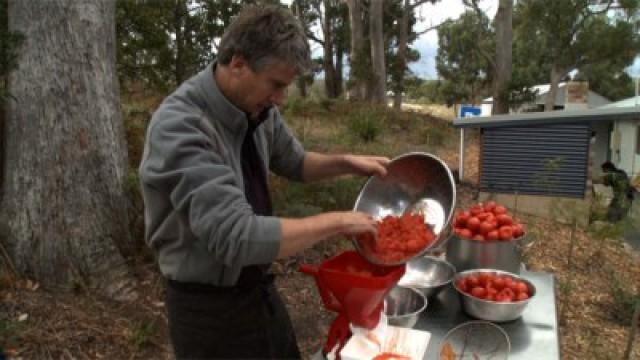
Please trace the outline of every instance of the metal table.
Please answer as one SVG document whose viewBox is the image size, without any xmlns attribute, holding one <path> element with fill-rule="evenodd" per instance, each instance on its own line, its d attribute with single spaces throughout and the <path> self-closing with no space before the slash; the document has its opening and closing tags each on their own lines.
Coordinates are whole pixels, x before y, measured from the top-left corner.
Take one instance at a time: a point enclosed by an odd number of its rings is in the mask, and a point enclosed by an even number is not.
<svg viewBox="0 0 640 360">
<path fill-rule="evenodd" d="M 554 279 L 552 275 L 547 273 L 528 272 L 523 270 L 520 275 L 532 282 L 536 287 L 537 293 L 525 310 L 522 317 L 514 321 L 498 324 L 508 333 L 511 343 L 510 360 L 560 360 L 560 355 L 557 318 L 555 300 Z M 458 295 L 451 286 L 440 293 L 437 297 L 430 299 L 426 311 L 420 318 L 414 328 L 431 332 L 431 337 L 424 360 L 439 360 L 439 351 L 442 338 L 449 330 L 462 323 L 473 319 L 467 316 L 462 310 Z"/>
</svg>

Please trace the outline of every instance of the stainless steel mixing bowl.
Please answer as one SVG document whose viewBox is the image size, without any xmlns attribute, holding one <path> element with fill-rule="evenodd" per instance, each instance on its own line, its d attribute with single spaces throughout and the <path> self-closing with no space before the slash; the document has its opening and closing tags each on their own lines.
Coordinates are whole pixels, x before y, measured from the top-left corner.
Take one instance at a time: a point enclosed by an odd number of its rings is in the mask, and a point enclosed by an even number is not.
<svg viewBox="0 0 640 360">
<path fill-rule="evenodd" d="M 463 308 L 466 313 L 476 318 L 489 321 L 498 322 L 505 322 L 514 320 L 520 317 L 529 303 L 536 295 L 536 288 L 531 282 L 516 274 L 498 270 L 490 269 L 475 269 L 458 273 L 454 278 L 454 287 L 460 296 Z M 481 273 L 488 273 L 494 275 L 499 275 L 508 276 L 516 280 L 524 282 L 529 289 L 530 297 L 526 300 L 510 302 L 501 302 L 493 301 L 477 298 L 460 290 L 456 285 L 458 280 L 469 275 L 478 275 Z"/>
<path fill-rule="evenodd" d="M 395 286 L 385 297 L 385 314 L 390 325 L 410 328 L 414 326 L 419 318 L 420 314 L 426 309 L 428 303 L 427 298 L 418 291 L 410 288 L 406 288 Z"/>
<path fill-rule="evenodd" d="M 399 281 L 398 285 L 404 287 L 410 287 L 419 291 L 427 297 L 435 296 L 443 289 L 451 283 L 456 273 L 455 267 L 446 261 L 442 259 L 432 256 L 423 256 L 409 261 L 406 265 L 406 270 L 404 275 Z"/>
<path fill-rule="evenodd" d="M 437 238 L 420 251 L 406 258 L 393 263 L 384 262 L 374 257 L 363 249 L 359 239 L 354 237 L 354 243 L 357 250 L 370 262 L 381 265 L 399 265 L 425 254 L 428 250 L 439 246 L 446 240 L 448 233 L 447 229 L 455 207 L 456 197 L 456 189 L 453 176 L 447 165 L 440 159 L 432 154 L 417 152 L 404 154 L 392 159 L 387 169 L 388 173 L 385 177 L 373 176 L 369 178 L 361 190 L 355 203 L 354 210 L 371 214 L 375 219 L 380 220 L 388 215 L 399 216 L 408 211 L 415 212 L 420 212 L 424 215 L 426 224 L 431 227 Z"/>
</svg>

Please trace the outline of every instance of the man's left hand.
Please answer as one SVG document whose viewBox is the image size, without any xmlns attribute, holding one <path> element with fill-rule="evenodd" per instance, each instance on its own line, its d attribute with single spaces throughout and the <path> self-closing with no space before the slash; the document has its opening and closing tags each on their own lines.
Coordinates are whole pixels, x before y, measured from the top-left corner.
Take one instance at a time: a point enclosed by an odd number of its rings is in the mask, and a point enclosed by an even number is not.
<svg viewBox="0 0 640 360">
<path fill-rule="evenodd" d="M 387 157 L 375 156 L 347 155 L 346 159 L 350 165 L 354 174 L 366 176 L 370 176 L 375 175 L 383 177 L 387 174 L 386 168 L 391 160 Z"/>
</svg>

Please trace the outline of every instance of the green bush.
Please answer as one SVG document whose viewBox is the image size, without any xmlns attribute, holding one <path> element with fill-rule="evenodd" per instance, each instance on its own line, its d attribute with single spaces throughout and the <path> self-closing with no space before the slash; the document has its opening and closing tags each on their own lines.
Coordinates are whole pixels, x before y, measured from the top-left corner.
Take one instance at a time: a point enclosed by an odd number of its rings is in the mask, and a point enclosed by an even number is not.
<svg viewBox="0 0 640 360">
<path fill-rule="evenodd" d="M 374 108 L 362 108 L 348 114 L 347 118 L 349 133 L 353 136 L 365 142 L 374 142 L 382 132 L 386 119 L 386 113 L 378 111 Z"/>
<path fill-rule="evenodd" d="M 618 321 L 623 325 L 629 325 L 632 318 L 633 312 L 636 304 L 640 304 L 640 294 L 635 293 L 628 283 L 614 275 L 610 282 L 610 291 L 614 301 L 614 308 L 611 312 L 617 322 Z"/>
</svg>

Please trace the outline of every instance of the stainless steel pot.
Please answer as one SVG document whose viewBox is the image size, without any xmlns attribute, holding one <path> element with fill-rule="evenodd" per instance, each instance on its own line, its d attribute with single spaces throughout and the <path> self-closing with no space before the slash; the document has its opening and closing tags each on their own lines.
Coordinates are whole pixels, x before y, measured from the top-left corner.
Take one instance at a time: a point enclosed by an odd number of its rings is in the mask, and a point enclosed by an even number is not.
<svg viewBox="0 0 640 360">
<path fill-rule="evenodd" d="M 524 235 L 517 239 L 506 241 L 480 241 L 461 238 L 454 234 L 451 235 L 446 244 L 446 260 L 454 266 L 458 272 L 474 269 L 496 269 L 518 274 L 520 273 L 522 258 L 522 249 L 527 239 L 527 234 Z"/>
</svg>

